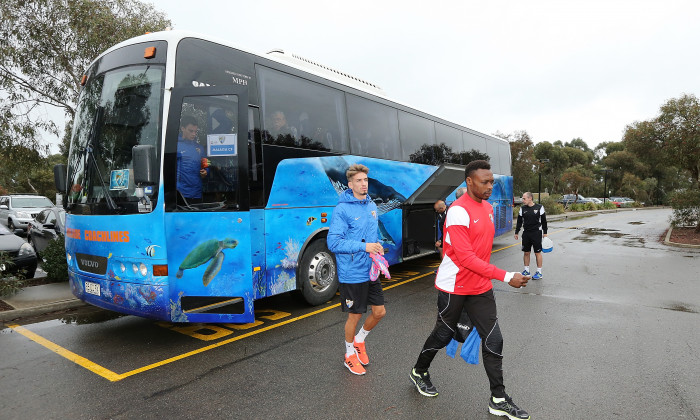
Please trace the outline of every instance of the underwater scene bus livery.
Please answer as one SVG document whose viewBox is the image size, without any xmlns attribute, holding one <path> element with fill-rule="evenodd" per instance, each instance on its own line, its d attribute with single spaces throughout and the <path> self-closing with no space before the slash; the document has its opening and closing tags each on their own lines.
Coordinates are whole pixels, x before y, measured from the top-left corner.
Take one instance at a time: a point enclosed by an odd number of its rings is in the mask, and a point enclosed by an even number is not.
<svg viewBox="0 0 700 420">
<path fill-rule="evenodd" d="M 326 247 L 326 235 L 339 194 L 348 188 L 345 170 L 355 162 L 369 167 L 369 195 L 378 207 L 379 235 L 390 265 L 435 253 L 435 215 L 432 204 L 440 198 L 452 203 L 456 189 L 464 185 L 464 167 L 471 159 L 488 157 L 496 180 L 491 197 L 497 236 L 512 230 L 513 187 L 509 143 L 469 129 L 388 99 L 380 87 L 292 54 L 277 50 L 261 56 L 232 46 L 227 42 L 180 31 L 147 34 L 118 44 L 96 59 L 86 72 L 73 126 L 68 164 L 55 167 L 56 185 L 63 194 L 66 211 L 66 254 L 72 294 L 92 305 L 123 313 L 172 322 L 253 323 L 255 300 L 296 290 L 312 306 L 332 300 L 338 285 L 335 259 Z"/>
</svg>

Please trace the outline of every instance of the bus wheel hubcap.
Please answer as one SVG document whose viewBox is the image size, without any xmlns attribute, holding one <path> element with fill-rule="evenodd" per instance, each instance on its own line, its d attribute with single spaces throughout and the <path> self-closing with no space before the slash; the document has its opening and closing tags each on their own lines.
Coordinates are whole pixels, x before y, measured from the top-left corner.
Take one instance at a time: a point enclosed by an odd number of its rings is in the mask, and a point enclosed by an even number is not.
<svg viewBox="0 0 700 420">
<path fill-rule="evenodd" d="M 320 252 L 313 257 L 309 266 L 309 282 L 315 291 L 321 292 L 328 288 L 332 284 L 335 274 L 335 269 L 332 258 L 330 255 L 324 252 Z"/>
</svg>

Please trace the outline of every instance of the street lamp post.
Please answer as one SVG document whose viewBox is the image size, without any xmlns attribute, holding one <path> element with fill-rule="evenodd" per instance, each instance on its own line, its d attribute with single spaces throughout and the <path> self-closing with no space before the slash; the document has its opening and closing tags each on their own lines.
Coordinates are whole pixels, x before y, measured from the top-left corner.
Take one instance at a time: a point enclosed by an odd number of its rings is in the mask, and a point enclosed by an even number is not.
<svg viewBox="0 0 700 420">
<path fill-rule="evenodd" d="M 548 163 L 550 159 L 538 159 L 539 164 L 538 167 L 539 178 L 538 183 L 538 204 L 542 203 L 541 202 L 541 167 L 543 163 Z"/>
<path fill-rule="evenodd" d="M 612 169 L 607 168 L 603 168 L 604 176 L 604 204 L 606 203 L 607 193 L 607 174 L 610 172 L 612 172 Z"/>
</svg>

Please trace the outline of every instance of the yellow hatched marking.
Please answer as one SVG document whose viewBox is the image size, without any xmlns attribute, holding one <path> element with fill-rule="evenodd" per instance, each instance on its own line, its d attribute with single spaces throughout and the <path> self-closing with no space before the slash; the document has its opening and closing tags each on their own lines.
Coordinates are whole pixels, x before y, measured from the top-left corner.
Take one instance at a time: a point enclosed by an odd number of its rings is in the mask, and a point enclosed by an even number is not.
<svg viewBox="0 0 700 420">
<path fill-rule="evenodd" d="M 21 326 L 14 324 L 7 326 L 10 328 L 33 341 L 41 345 L 63 357 L 83 367 L 88 370 L 113 382 L 122 379 L 120 375 L 70 351 L 32 332 Z"/>
</svg>

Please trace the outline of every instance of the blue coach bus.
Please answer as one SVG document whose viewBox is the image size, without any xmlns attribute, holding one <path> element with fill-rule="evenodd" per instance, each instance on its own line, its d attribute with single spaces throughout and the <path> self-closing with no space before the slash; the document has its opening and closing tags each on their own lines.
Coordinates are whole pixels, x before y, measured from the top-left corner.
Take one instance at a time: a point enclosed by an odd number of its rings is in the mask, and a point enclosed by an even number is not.
<svg viewBox="0 0 700 420">
<path fill-rule="evenodd" d="M 488 156 L 496 179 L 492 198 L 498 235 L 511 230 L 513 197 L 510 150 L 507 142 L 469 129 L 389 99 L 377 86 L 295 55 L 276 50 L 261 56 L 209 37 L 174 30 L 144 35 L 118 44 L 99 56 L 86 71 L 73 126 L 68 166 L 56 167 L 57 186 L 64 192 L 67 215 L 66 248 L 70 282 L 74 295 L 91 304 L 118 312 L 174 322 L 253 322 L 256 299 L 298 290 L 312 306 L 332 299 L 338 286 L 334 256 L 327 250 L 325 238 L 338 194 L 348 187 L 344 170 L 354 162 L 370 167 L 370 196 L 378 204 L 380 235 L 390 264 L 434 253 L 434 202 L 438 199 L 454 200 L 455 188 L 464 185 L 464 166 L 475 151 Z M 202 195 L 195 199 L 178 190 L 183 152 L 177 145 L 184 135 L 183 125 L 189 125 L 201 156 Z"/>
</svg>

